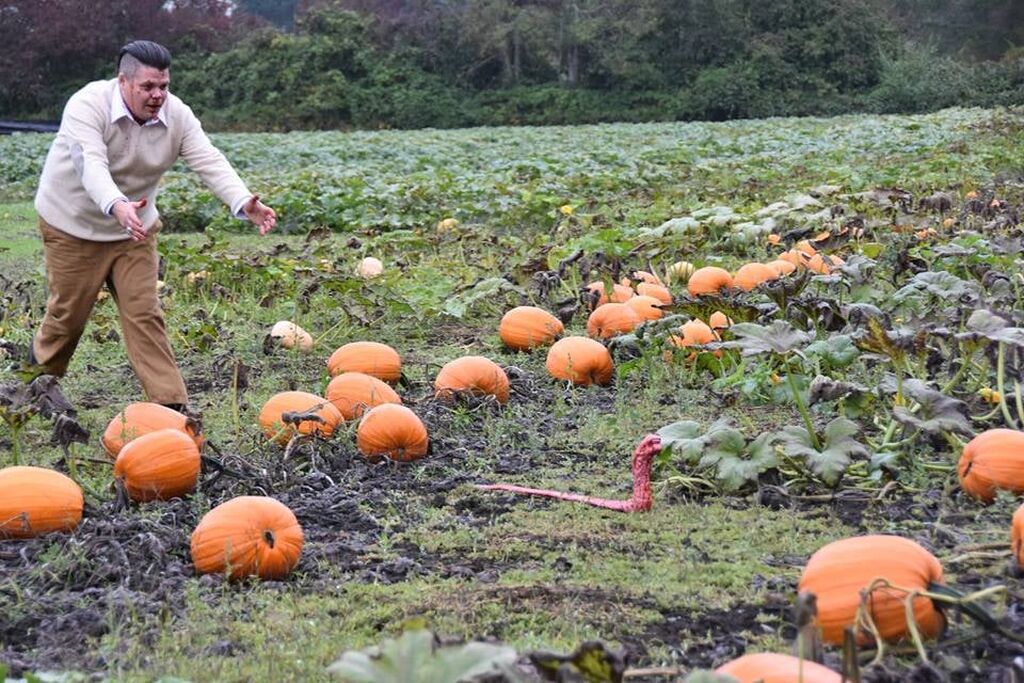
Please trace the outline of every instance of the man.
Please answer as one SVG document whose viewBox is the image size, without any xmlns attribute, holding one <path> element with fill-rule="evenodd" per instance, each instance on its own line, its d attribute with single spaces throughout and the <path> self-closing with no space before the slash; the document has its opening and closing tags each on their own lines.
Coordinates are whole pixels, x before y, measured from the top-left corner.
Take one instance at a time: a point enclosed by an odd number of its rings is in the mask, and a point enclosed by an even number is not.
<svg viewBox="0 0 1024 683">
<path fill-rule="evenodd" d="M 191 109 L 168 91 L 171 56 L 166 48 L 154 42 L 138 40 L 120 49 L 117 78 L 88 84 L 70 98 L 63 113 L 60 128 L 46 158 L 34 204 L 40 218 L 49 290 L 46 313 L 30 347 L 29 360 L 48 374 L 64 375 L 100 289 L 105 282 L 117 303 L 128 358 L 149 400 L 183 411 L 187 405 L 187 392 L 167 337 L 156 289 L 158 260 L 155 236 L 161 225 L 156 207 L 158 184 L 165 171 L 180 157 L 237 216 L 252 221 L 263 236 L 276 225 L 276 213 L 250 192 L 221 152 L 212 145 Z"/>
</svg>

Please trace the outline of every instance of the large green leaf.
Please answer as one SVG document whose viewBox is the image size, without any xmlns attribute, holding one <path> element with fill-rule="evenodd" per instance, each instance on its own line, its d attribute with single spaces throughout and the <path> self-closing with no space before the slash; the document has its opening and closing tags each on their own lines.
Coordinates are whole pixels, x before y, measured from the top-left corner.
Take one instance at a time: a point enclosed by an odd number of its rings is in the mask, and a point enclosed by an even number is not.
<svg viewBox="0 0 1024 683">
<path fill-rule="evenodd" d="M 860 430 L 855 422 L 843 417 L 837 417 L 826 426 L 821 439 L 821 449 L 815 448 L 812 438 L 806 428 L 797 426 L 787 426 L 783 428 L 781 439 L 784 450 L 790 455 L 803 457 L 811 471 L 829 485 L 836 485 L 854 457 L 865 457 L 869 454 L 867 448 L 853 438 Z"/>
</svg>

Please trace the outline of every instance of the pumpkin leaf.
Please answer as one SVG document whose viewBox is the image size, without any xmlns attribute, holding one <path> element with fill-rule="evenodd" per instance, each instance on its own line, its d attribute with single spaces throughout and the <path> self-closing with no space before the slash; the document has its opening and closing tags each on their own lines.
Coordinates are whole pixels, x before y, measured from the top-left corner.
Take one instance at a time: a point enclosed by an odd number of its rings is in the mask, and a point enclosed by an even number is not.
<svg viewBox="0 0 1024 683">
<path fill-rule="evenodd" d="M 502 277 L 495 277 L 482 280 L 474 285 L 469 290 L 449 297 L 442 308 L 443 312 L 453 317 L 460 318 L 464 316 L 469 308 L 483 300 L 489 299 L 506 292 L 514 292 L 525 298 L 527 294 L 522 288 Z"/>
<path fill-rule="evenodd" d="M 718 345 L 724 348 L 740 348 L 743 356 L 765 353 L 773 353 L 782 355 L 790 353 L 813 338 L 810 333 L 797 330 L 789 322 L 777 320 L 767 327 L 753 323 L 738 323 L 733 325 L 728 329 L 737 339 Z"/>
<path fill-rule="evenodd" d="M 621 683 L 626 669 L 625 657 L 623 653 L 610 651 L 601 641 L 587 641 L 580 645 L 573 653 L 568 656 L 539 651 L 529 653 L 530 660 L 545 680 L 554 681 L 582 680 L 588 683 Z"/>
<path fill-rule="evenodd" d="M 973 432 L 967 414 L 967 405 L 962 401 L 948 396 L 937 390 L 929 388 L 922 380 L 909 379 L 903 382 L 904 395 L 918 403 L 916 412 L 905 406 L 895 406 L 893 411 L 895 419 L 902 424 L 918 429 L 930 434 L 941 434 L 945 432 L 955 432 L 969 434 Z"/>
<path fill-rule="evenodd" d="M 328 672 L 349 683 L 449 683 L 466 681 L 483 674 L 497 672 L 497 667 L 513 664 L 517 657 L 515 650 L 510 647 L 479 642 L 472 642 L 459 646 L 438 647 L 434 634 L 426 629 L 405 631 L 399 638 L 386 640 L 379 647 L 375 646 L 362 651 L 348 651 L 328 668 Z"/>
<path fill-rule="evenodd" d="M 713 454 L 716 459 L 716 478 L 727 491 L 738 491 L 749 483 L 756 481 L 759 475 L 778 466 L 778 461 L 774 448 L 774 443 L 778 436 L 770 432 L 764 432 L 737 452 L 710 449 L 705 459 Z"/>
<path fill-rule="evenodd" d="M 803 457 L 811 471 L 829 485 L 836 485 L 855 456 L 867 457 L 868 449 L 852 437 L 860 431 L 855 422 L 843 417 L 837 417 L 826 426 L 821 439 L 821 450 L 815 448 L 811 436 L 806 428 L 792 425 L 783 428 L 781 439 L 784 450 L 789 454 Z"/>
<path fill-rule="evenodd" d="M 661 439 L 662 453 L 678 454 L 685 461 L 694 464 L 698 462 L 706 444 L 706 440 L 700 426 L 696 421 L 682 420 L 663 427 L 656 432 Z"/>
<path fill-rule="evenodd" d="M 1024 328 L 1012 327 L 1006 319 L 985 309 L 980 309 L 974 311 L 968 319 L 965 332 L 955 335 L 957 339 L 986 339 L 999 343 L 1005 343 L 1016 346 L 1024 346 Z"/>
<path fill-rule="evenodd" d="M 890 296 L 897 305 L 918 297 L 924 294 L 928 294 L 939 299 L 967 302 L 977 299 L 978 293 L 978 286 L 974 283 L 967 282 L 946 271 L 926 271 L 917 274 L 904 286 Z"/>
<path fill-rule="evenodd" d="M 813 342 L 804 349 L 805 356 L 819 359 L 832 369 L 840 369 L 846 367 L 859 357 L 860 351 L 854 343 L 853 338 L 849 335 L 841 334 Z"/>
<path fill-rule="evenodd" d="M 869 392 L 868 388 L 855 383 L 838 381 L 823 375 L 817 375 L 811 383 L 809 390 L 808 400 L 809 406 L 820 402 L 836 400 L 850 396 L 856 397 Z"/>
</svg>

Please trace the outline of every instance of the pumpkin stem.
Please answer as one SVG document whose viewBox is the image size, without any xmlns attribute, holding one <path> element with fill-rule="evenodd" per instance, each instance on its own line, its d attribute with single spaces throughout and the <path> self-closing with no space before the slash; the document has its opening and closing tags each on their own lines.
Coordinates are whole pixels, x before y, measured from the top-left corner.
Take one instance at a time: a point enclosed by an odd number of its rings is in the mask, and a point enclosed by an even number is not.
<svg viewBox="0 0 1024 683">
<path fill-rule="evenodd" d="M 270 548 L 274 548 L 275 542 L 275 536 L 273 531 L 269 529 L 265 529 L 263 533 L 263 537 L 266 542 Z"/>
</svg>

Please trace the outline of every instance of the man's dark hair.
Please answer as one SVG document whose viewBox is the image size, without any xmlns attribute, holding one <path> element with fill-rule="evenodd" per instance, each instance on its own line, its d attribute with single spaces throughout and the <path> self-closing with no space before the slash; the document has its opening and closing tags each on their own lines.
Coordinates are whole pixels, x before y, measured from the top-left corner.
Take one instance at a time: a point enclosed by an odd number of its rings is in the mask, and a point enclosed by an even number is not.
<svg viewBox="0 0 1024 683">
<path fill-rule="evenodd" d="M 119 51 L 117 67 L 118 72 L 123 72 L 128 76 L 133 76 L 139 64 L 166 71 L 171 65 L 171 55 L 168 49 L 156 42 L 145 40 L 136 40 L 126 44 Z"/>
</svg>

